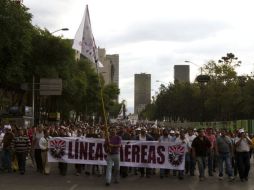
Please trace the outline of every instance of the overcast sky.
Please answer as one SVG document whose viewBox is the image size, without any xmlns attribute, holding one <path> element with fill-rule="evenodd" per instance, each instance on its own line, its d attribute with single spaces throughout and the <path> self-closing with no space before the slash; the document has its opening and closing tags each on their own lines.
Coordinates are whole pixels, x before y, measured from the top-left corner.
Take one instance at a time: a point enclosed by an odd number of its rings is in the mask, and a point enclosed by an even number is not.
<svg viewBox="0 0 254 190">
<path fill-rule="evenodd" d="M 108 54 L 119 54 L 120 58 L 120 89 L 121 91 L 120 100 L 124 99 L 127 100 L 128 111 L 132 112 L 134 105 L 134 74 L 144 72 L 152 75 L 152 96 L 157 92 L 160 85 L 156 80 L 166 83 L 173 82 L 173 68 L 175 64 L 187 64 L 183 61 L 188 60 L 200 66 L 204 64 L 210 59 L 216 60 L 230 52 L 234 53 L 243 62 L 241 68 L 238 69 L 239 74 L 249 74 L 254 71 L 254 27 L 253 23 L 254 13 L 253 9 L 254 5 L 254 0 L 145 0 L 45 0 L 41 1 L 37 0 L 24 0 L 23 2 L 30 10 L 33 15 L 33 24 L 52 31 L 65 27 L 69 27 L 70 31 L 54 33 L 57 35 L 62 35 L 66 38 L 73 38 L 77 30 L 83 16 L 86 4 L 88 3 L 93 33 L 98 47 L 105 48 Z M 190 65 L 191 75 L 192 82 L 199 71 L 198 67 L 194 65 Z"/>
</svg>

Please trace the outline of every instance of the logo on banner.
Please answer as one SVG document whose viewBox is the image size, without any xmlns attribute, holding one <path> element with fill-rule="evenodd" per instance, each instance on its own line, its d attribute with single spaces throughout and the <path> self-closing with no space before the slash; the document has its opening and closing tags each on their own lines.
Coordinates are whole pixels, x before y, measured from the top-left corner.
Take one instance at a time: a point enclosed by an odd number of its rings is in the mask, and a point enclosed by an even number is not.
<svg viewBox="0 0 254 190">
<path fill-rule="evenodd" d="M 182 164 L 184 157 L 185 147 L 180 145 L 175 145 L 173 146 L 169 146 L 168 149 L 168 160 L 170 164 L 176 167 L 180 166 Z"/>
<path fill-rule="evenodd" d="M 66 143 L 65 141 L 61 140 L 52 140 L 54 141 L 50 141 L 50 152 L 53 158 L 54 157 L 56 159 L 60 159 L 65 155 Z"/>
</svg>

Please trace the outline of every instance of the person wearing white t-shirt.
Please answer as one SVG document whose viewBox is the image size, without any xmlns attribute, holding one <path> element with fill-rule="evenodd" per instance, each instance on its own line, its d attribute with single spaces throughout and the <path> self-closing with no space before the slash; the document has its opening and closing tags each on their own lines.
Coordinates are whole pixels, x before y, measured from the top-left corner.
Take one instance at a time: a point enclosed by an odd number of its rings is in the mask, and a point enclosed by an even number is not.
<svg viewBox="0 0 254 190">
<path fill-rule="evenodd" d="M 176 137 L 175 143 L 181 145 L 185 147 L 185 156 L 188 152 L 189 154 L 190 146 L 188 139 L 185 137 L 185 134 L 183 130 L 182 132 L 181 130 L 180 135 L 177 139 Z M 184 170 L 179 170 L 178 177 L 181 181 L 182 180 L 184 175 Z"/>
<path fill-rule="evenodd" d="M 154 140 L 152 136 L 148 134 L 147 133 L 146 129 L 145 128 L 141 128 L 141 132 L 140 133 L 136 138 L 136 140 L 143 141 L 152 141 Z M 150 178 L 151 173 L 151 169 L 149 168 L 140 168 L 141 177 L 145 177 L 144 176 L 146 173 L 146 177 L 149 178 Z"/>
<path fill-rule="evenodd" d="M 248 136 L 244 131 L 245 130 L 241 129 L 240 128 L 238 137 L 236 137 L 235 141 L 236 151 L 236 155 L 237 163 L 239 174 L 240 179 L 242 182 L 247 181 L 248 181 L 248 177 L 250 168 L 250 158 L 249 156 L 250 146 L 252 143 L 251 139 Z"/>
<path fill-rule="evenodd" d="M 186 155 L 185 160 L 185 172 L 187 175 L 190 171 L 190 175 L 193 176 L 194 176 L 195 165 L 195 161 L 192 156 L 191 151 L 192 153 L 192 149 L 191 147 L 193 140 L 197 137 L 194 133 L 193 129 L 189 129 L 187 135 L 186 133 L 185 138 L 188 140 L 189 144 L 189 151 Z"/>
<path fill-rule="evenodd" d="M 162 136 L 159 137 L 159 143 L 169 143 L 171 142 L 170 139 L 168 132 L 168 129 L 164 129 L 162 133 Z M 165 169 L 161 168 L 160 171 L 160 178 L 163 179 L 163 178 L 168 176 L 169 172 L 169 169 Z"/>
<path fill-rule="evenodd" d="M 48 175 L 50 172 L 50 165 L 48 161 L 48 142 L 51 137 L 50 138 L 48 129 L 45 129 L 43 130 L 44 136 L 40 138 L 39 142 L 39 146 L 41 150 L 41 155 L 43 171 L 43 174 Z"/>
</svg>

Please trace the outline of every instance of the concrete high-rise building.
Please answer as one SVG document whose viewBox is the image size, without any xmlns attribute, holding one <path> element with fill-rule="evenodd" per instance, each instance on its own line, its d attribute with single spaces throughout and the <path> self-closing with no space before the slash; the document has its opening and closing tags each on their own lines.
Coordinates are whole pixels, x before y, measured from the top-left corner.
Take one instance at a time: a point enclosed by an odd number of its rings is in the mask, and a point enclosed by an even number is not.
<svg viewBox="0 0 254 190">
<path fill-rule="evenodd" d="M 99 72 L 102 74 L 104 78 L 105 84 L 112 84 L 112 83 L 116 84 L 117 87 L 119 87 L 119 56 L 118 54 L 108 55 L 106 54 L 106 50 L 103 48 L 99 48 L 98 51 L 99 59 L 101 63 L 102 63 L 104 67 L 103 68 L 99 68 Z"/>
<path fill-rule="evenodd" d="M 140 74 L 135 74 L 134 94 L 134 113 L 137 114 L 141 112 L 145 107 L 147 105 L 151 103 L 151 74 L 148 74 L 142 73 Z"/>
<path fill-rule="evenodd" d="M 174 65 L 174 82 L 188 82 L 189 84 L 190 80 L 190 66 L 188 65 Z"/>
<path fill-rule="evenodd" d="M 115 84 L 119 89 L 119 55 L 117 54 L 107 55 L 106 53 L 106 49 L 104 48 L 98 48 L 98 54 L 99 60 L 103 65 L 103 67 L 102 68 L 98 68 L 99 73 L 102 74 L 105 84 L 106 85 L 111 84 Z M 77 51 L 75 51 L 75 58 L 77 61 L 82 57 L 84 57 Z M 92 66 L 95 70 L 96 69 L 96 65 L 94 64 L 92 64 Z M 117 100 L 118 102 L 118 97 Z"/>
<path fill-rule="evenodd" d="M 106 55 L 106 60 L 109 60 L 111 67 L 111 82 L 117 85 L 118 89 L 119 87 L 119 55 L 117 54 L 113 54 L 111 55 Z"/>
<path fill-rule="evenodd" d="M 104 66 L 103 68 L 99 68 L 99 72 L 102 74 L 106 85 L 111 84 L 115 84 L 119 89 L 119 56 L 118 54 L 108 55 L 106 54 L 106 50 L 103 48 L 98 48 L 98 52 L 99 60 L 103 65 Z M 118 97 L 117 100 L 118 102 Z"/>
</svg>

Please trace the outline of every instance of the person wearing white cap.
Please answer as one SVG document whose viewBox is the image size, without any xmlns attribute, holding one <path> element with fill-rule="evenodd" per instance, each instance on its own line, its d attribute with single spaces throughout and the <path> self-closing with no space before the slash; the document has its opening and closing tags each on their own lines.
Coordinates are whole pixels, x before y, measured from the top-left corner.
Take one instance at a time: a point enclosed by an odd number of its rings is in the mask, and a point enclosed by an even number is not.
<svg viewBox="0 0 254 190">
<path fill-rule="evenodd" d="M 162 136 L 160 136 L 159 141 L 159 143 L 170 143 L 170 139 L 168 133 L 168 129 L 164 129 L 162 133 Z M 168 169 L 162 169 L 161 167 L 160 172 L 160 178 L 163 179 L 163 178 L 168 176 L 170 170 Z"/>
<path fill-rule="evenodd" d="M 240 128 L 238 138 L 237 136 L 235 140 L 236 152 L 236 158 L 239 174 L 240 179 L 242 182 L 247 181 L 248 181 L 248 177 L 250 168 L 250 160 L 249 153 L 251 144 L 252 146 L 252 142 L 251 140 L 245 132 L 244 129 L 241 129 Z"/>
<path fill-rule="evenodd" d="M 140 133 L 136 138 L 136 140 L 143 141 L 152 141 L 154 140 L 152 136 L 148 134 L 147 133 L 146 128 L 142 127 L 144 128 L 141 128 L 141 132 Z M 151 174 L 151 169 L 149 168 L 140 168 L 141 177 L 144 177 L 146 173 L 146 177 L 149 178 L 150 178 Z"/>
<path fill-rule="evenodd" d="M 174 130 L 170 130 L 169 132 L 169 136 L 170 142 L 173 142 L 174 143 L 176 139 L 175 131 Z"/>
</svg>

